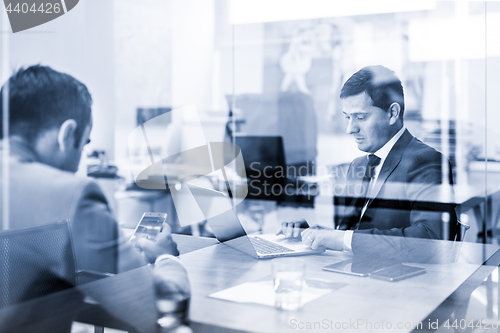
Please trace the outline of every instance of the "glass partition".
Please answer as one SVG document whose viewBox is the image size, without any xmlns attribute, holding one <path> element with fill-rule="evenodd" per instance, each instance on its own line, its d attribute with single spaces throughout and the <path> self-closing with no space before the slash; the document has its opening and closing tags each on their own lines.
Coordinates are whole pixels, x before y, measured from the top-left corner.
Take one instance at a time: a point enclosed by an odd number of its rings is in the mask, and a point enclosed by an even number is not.
<svg viewBox="0 0 500 333">
<path fill-rule="evenodd" d="M 74 76 L 87 86 L 93 98 L 93 130 L 78 172 L 82 176 L 92 175 L 102 188 L 120 224 L 130 228 L 135 226 L 145 211 L 167 212 L 174 232 L 214 237 L 201 210 L 192 208 L 196 201 L 174 197 L 177 192 L 186 195 L 186 172 L 196 185 L 222 191 L 231 199 L 241 223 L 248 233 L 276 233 L 283 221 L 307 220 L 309 224 L 337 228 L 342 211 L 334 198 L 343 185 L 352 160 L 367 154 L 359 150 L 355 138 L 349 132 L 340 92 L 347 79 L 364 66 L 382 65 L 394 71 L 404 87 L 404 124 L 412 135 L 443 154 L 443 179 L 452 177 L 454 194 L 441 200 L 455 203 L 459 220 L 469 227 L 463 238 L 465 242 L 499 244 L 500 194 L 500 96 L 500 2 L 467 0 L 350 1 L 224 0 L 148 1 L 120 0 L 116 1 L 83 1 L 62 17 L 22 32 L 12 33 L 6 12 L 2 8 L 1 41 L 1 78 L 3 83 L 19 68 L 40 63 Z M 9 106 L 5 99 L 2 106 L 1 201 L 2 229 L 11 229 L 14 204 L 11 189 L 14 170 L 9 167 Z M 136 182 L 139 173 L 156 163 L 157 167 L 149 180 L 160 183 L 160 187 L 143 188 Z M 185 151 L 203 146 L 203 158 L 178 160 Z M 166 178 L 161 162 L 184 166 Z M 233 142 L 242 150 L 229 155 L 222 147 L 237 147 L 219 142 Z M 488 317 L 499 310 L 488 301 Z M 489 277 L 490 286 L 499 279 L 496 273 Z M 203 171 L 189 167 L 203 164 Z M 478 303 L 485 291 L 479 290 Z"/>
</svg>

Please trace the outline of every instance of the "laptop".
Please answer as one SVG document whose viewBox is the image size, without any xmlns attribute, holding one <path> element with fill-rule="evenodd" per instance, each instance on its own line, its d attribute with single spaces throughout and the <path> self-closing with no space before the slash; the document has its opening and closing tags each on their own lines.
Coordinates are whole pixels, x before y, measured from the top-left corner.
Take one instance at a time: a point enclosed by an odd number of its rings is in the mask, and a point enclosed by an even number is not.
<svg viewBox="0 0 500 333">
<path fill-rule="evenodd" d="M 320 253 L 323 251 L 315 251 L 304 245 L 301 241 L 294 239 L 287 239 L 283 235 L 279 236 L 271 234 L 247 235 L 233 208 L 230 200 L 225 193 L 218 191 L 194 185 L 188 184 L 189 188 L 206 219 L 214 234 L 219 241 L 224 244 L 234 248 L 255 258 L 262 259 L 289 256 L 297 256 Z"/>
</svg>

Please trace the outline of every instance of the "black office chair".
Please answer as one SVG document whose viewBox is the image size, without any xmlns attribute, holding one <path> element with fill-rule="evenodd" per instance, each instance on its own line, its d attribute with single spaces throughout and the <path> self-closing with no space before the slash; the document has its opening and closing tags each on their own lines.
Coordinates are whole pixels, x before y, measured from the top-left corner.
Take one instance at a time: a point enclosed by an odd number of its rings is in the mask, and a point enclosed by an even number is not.
<svg viewBox="0 0 500 333">
<path fill-rule="evenodd" d="M 74 254 L 69 227 L 69 220 L 65 220 L 52 224 L 38 227 L 0 232 L 0 332 L 30 333 L 35 332 L 67 333 L 71 331 L 72 322 L 76 320 L 95 325 L 95 332 L 104 332 L 104 326 L 131 331 L 130 327 L 110 315 L 97 304 L 88 303 L 84 301 L 84 296 L 78 289 L 73 287 L 107 277 L 111 275 L 92 271 L 76 271 Z"/>
<path fill-rule="evenodd" d="M 57 298 L 48 295 L 75 287 L 76 281 L 75 262 L 69 230 L 68 221 L 64 220 L 50 225 L 25 229 L 0 232 L 0 326 L 4 332 L 70 332 L 73 319 L 79 303 L 83 301 L 83 296 L 76 291 L 58 294 Z"/>
</svg>

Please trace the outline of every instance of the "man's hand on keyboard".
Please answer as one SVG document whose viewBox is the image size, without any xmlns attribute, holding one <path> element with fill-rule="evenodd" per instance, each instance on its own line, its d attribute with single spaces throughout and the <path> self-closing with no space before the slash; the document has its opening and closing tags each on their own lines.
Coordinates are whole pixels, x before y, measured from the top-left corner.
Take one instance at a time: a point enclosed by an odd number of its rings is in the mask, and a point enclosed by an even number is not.
<svg viewBox="0 0 500 333">
<path fill-rule="evenodd" d="M 301 232 L 302 240 L 305 245 L 312 248 L 314 250 L 324 250 L 326 249 L 338 251 L 342 251 L 344 247 L 344 235 L 345 231 L 335 230 L 330 229 L 328 230 L 322 230 L 311 228 Z"/>
<path fill-rule="evenodd" d="M 283 235 L 287 238 L 295 238 L 300 240 L 300 233 L 306 229 L 310 227 L 306 220 L 300 220 L 302 221 L 290 222 L 282 222 L 281 227 L 281 229 L 275 234 L 278 235 Z"/>
<path fill-rule="evenodd" d="M 281 230 L 279 230 L 275 235 L 283 235 L 287 238 L 292 238 L 296 239 L 301 240 L 301 233 L 306 230 L 310 229 L 327 230 L 332 230 L 326 227 L 318 226 L 310 226 L 306 220 L 301 220 L 294 222 L 282 222 L 281 226 Z"/>
</svg>

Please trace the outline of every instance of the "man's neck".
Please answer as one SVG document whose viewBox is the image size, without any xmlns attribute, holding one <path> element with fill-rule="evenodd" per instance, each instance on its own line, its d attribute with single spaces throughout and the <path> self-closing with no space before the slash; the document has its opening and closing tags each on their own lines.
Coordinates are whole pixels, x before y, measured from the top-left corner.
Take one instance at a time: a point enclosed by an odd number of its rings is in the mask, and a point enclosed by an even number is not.
<svg viewBox="0 0 500 333">
<path fill-rule="evenodd" d="M 388 139 L 388 142 L 395 136 L 404 128 L 405 128 L 404 123 L 401 123 L 395 127 L 392 132 L 392 136 L 391 134 L 389 141 Z"/>
<path fill-rule="evenodd" d="M 21 136 L 17 135 L 11 135 L 8 140 L 2 140 L 2 150 L 8 143 L 9 155 L 20 162 L 27 163 L 33 162 L 37 162 L 49 165 L 55 167 L 55 166 L 44 162 L 40 156 L 36 148 L 28 140 Z"/>
<path fill-rule="evenodd" d="M 402 125 L 397 132 L 393 134 L 389 140 L 379 149 L 375 152 L 373 153 L 377 156 L 385 160 L 385 159 L 397 141 L 401 137 L 405 130 L 406 129 L 404 125 Z"/>
</svg>

